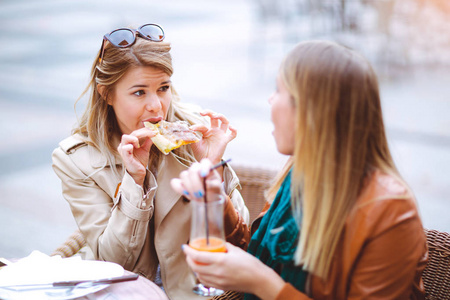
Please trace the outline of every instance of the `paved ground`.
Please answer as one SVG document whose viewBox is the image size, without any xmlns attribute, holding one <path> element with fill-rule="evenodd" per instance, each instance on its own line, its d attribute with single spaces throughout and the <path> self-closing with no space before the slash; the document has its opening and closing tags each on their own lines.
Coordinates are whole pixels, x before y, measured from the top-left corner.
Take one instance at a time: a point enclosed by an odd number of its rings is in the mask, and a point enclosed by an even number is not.
<svg viewBox="0 0 450 300">
<path fill-rule="evenodd" d="M 154 22 L 164 26 L 168 40 L 172 42 L 175 71 L 173 81 L 182 99 L 226 114 L 239 131 L 238 137 L 228 150 L 227 155 L 236 163 L 279 168 L 286 159 L 277 153 L 272 137 L 267 99 L 274 87 L 274 77 L 280 61 L 291 45 L 284 38 L 283 24 L 276 21 L 258 22 L 252 1 L 213 1 L 201 0 L 189 1 L 175 0 L 164 2 L 136 1 L 131 5 L 119 0 L 109 1 L 74 0 L 60 1 L 3 0 L 0 7 L 0 77 L 0 257 L 19 257 L 27 255 L 34 249 L 50 254 L 76 227 L 67 204 L 61 195 L 59 181 L 51 169 L 51 153 L 61 139 L 68 135 L 76 119 L 72 106 L 88 81 L 88 74 L 93 57 L 100 47 L 102 35 L 112 29 L 130 24 L 137 25 Z M 380 70 L 383 104 L 391 147 L 398 166 L 416 194 L 425 226 L 450 232 L 450 117 L 450 90 L 449 73 L 438 69 L 403 67 Z M 372 51 L 366 55 L 376 61 Z M 82 112 L 82 103 L 77 111 Z"/>
</svg>

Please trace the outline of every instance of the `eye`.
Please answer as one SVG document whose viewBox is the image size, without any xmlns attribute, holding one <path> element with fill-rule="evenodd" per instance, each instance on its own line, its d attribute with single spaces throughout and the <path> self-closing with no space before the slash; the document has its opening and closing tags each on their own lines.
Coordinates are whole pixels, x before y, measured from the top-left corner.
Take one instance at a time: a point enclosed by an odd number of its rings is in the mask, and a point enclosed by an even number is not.
<svg viewBox="0 0 450 300">
<path fill-rule="evenodd" d="M 133 94 L 139 97 L 140 96 L 144 95 L 145 94 L 144 90 L 139 90 L 133 93 Z"/>
<path fill-rule="evenodd" d="M 166 86 L 161 86 L 159 89 L 159 91 L 163 92 L 167 92 L 169 90 L 170 86 L 168 85 L 164 85 Z"/>
</svg>

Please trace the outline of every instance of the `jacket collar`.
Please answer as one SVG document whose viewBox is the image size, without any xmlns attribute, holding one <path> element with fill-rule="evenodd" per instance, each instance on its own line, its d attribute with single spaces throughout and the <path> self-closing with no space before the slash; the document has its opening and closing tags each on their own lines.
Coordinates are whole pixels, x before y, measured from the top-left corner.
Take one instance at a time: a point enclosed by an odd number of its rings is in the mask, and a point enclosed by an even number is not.
<svg viewBox="0 0 450 300">
<path fill-rule="evenodd" d="M 106 157 L 95 147 L 88 143 L 88 148 L 90 163 L 91 165 L 94 169 L 101 168 L 108 166 Z M 120 156 L 118 155 L 114 155 L 116 165 L 122 165 L 122 160 Z M 113 146 L 117 148 L 121 140 L 117 137 L 113 137 Z"/>
</svg>

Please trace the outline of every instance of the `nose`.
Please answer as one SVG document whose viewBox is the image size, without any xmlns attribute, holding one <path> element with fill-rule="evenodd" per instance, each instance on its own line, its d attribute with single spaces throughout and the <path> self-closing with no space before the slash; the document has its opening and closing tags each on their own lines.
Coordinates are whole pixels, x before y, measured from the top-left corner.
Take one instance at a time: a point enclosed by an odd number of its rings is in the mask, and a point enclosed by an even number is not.
<svg viewBox="0 0 450 300">
<path fill-rule="evenodd" d="M 148 94 L 148 99 L 146 99 L 146 110 L 153 112 L 157 112 L 161 110 L 162 107 L 160 98 L 159 98 L 157 94 L 150 93 L 152 94 Z"/>
</svg>

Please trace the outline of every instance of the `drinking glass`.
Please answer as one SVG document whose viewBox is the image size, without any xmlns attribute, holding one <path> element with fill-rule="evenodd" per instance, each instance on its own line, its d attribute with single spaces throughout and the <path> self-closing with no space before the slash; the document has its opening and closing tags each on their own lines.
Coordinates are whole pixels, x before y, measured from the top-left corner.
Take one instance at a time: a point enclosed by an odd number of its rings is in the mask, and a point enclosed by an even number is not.
<svg viewBox="0 0 450 300">
<path fill-rule="evenodd" d="M 190 239 L 189 246 L 199 251 L 218 252 L 226 252 L 224 226 L 224 221 L 223 216 L 225 199 L 222 195 L 219 200 L 210 202 L 198 201 L 191 201 L 190 204 L 192 209 Z M 212 287 L 208 287 L 198 282 L 197 284 L 193 289 L 194 293 L 204 296 L 214 296 L 222 294 L 225 291 Z"/>
</svg>

